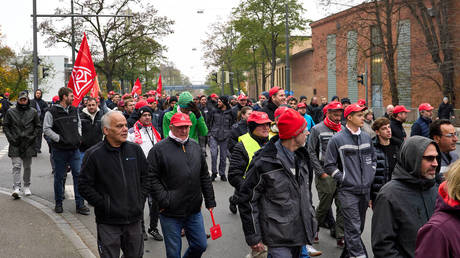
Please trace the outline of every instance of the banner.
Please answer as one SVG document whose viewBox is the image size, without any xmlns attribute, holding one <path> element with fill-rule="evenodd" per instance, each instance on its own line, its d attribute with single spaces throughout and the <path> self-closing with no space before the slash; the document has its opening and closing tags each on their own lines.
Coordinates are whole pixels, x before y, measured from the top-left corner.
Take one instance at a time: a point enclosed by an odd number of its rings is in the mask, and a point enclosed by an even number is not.
<svg viewBox="0 0 460 258">
<path fill-rule="evenodd" d="M 95 81 L 91 90 L 90 96 L 97 99 L 99 96 L 99 92 L 100 90 L 98 82 L 98 78 L 96 75 Z"/>
<path fill-rule="evenodd" d="M 160 73 L 157 86 L 157 90 L 158 98 L 161 98 L 162 94 L 161 95 L 162 88 L 162 84 L 161 75 Z"/>
<path fill-rule="evenodd" d="M 132 89 L 131 95 L 134 96 L 136 94 L 138 96 L 142 95 L 142 86 L 139 79 L 138 77 Z"/>
<path fill-rule="evenodd" d="M 87 41 L 86 35 L 85 33 L 73 68 L 72 73 L 69 79 L 68 87 L 73 90 L 74 99 L 72 105 L 76 107 L 78 106 L 84 96 L 90 91 L 93 86 L 96 77 L 96 73 L 91 55 Z"/>
</svg>

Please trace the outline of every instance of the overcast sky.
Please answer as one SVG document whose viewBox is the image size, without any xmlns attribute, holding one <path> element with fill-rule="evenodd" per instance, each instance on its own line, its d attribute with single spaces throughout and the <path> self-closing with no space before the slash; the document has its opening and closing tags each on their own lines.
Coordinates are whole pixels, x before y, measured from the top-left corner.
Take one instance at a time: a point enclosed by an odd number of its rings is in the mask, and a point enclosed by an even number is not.
<svg viewBox="0 0 460 258">
<path fill-rule="evenodd" d="M 203 82 L 205 77 L 208 72 L 202 59 L 203 55 L 201 41 L 205 38 L 205 34 L 208 29 L 209 25 L 218 20 L 227 20 L 233 7 L 237 6 L 240 0 L 196 0 L 192 1 L 180 0 L 155 0 L 150 2 L 158 9 L 160 15 L 166 16 L 175 21 L 174 29 L 174 33 L 159 41 L 168 47 L 166 57 L 180 69 L 182 73 L 189 77 L 193 84 L 198 84 Z M 24 48 L 32 49 L 32 19 L 30 16 L 32 13 L 32 0 L 16 0 L 3 5 L 0 9 L 0 29 L 3 36 L 2 41 L 15 50 Z M 38 36 L 38 51 L 39 55 L 62 55 L 71 56 L 70 48 L 64 45 L 60 45 L 52 48 L 46 48 L 43 37 Z M 70 0 L 37 0 L 37 14 L 49 14 L 53 13 L 56 6 L 70 5 Z M 317 6 L 316 0 L 300 0 L 307 11 L 307 18 L 314 20 L 320 19 L 324 16 L 324 12 L 321 7 Z M 203 10 L 203 14 L 198 14 L 197 10 Z M 38 23 L 39 21 L 44 18 L 38 18 Z"/>
</svg>

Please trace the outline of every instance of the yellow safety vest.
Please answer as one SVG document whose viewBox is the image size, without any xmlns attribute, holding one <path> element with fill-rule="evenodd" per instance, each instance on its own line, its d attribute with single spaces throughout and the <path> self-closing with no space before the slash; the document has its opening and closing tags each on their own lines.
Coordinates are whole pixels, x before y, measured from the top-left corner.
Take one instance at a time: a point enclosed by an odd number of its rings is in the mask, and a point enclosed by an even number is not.
<svg viewBox="0 0 460 258">
<path fill-rule="evenodd" d="M 257 141 L 256 141 L 251 137 L 249 133 L 246 133 L 238 138 L 238 141 L 243 143 L 243 145 L 248 154 L 249 160 L 248 164 L 246 168 L 245 173 L 248 169 L 250 163 L 256 151 L 257 151 L 261 148 Z M 243 178 L 245 178 L 245 174 L 244 176 Z"/>
</svg>

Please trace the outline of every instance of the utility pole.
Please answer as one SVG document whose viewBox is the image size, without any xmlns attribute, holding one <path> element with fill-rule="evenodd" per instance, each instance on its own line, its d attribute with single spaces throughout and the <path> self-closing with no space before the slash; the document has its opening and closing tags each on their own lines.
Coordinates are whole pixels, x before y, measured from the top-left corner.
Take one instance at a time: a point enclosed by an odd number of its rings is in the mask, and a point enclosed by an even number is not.
<svg viewBox="0 0 460 258">
<path fill-rule="evenodd" d="M 224 93 L 225 79 L 225 72 L 226 71 L 222 70 L 221 75 L 221 94 L 223 97 Z"/>
<path fill-rule="evenodd" d="M 133 17 L 128 8 L 128 14 L 124 15 L 115 15 L 85 14 L 74 14 L 74 0 L 71 0 L 71 14 L 37 14 L 36 9 L 36 1 L 38 0 L 33 0 L 33 14 L 31 15 L 33 19 L 33 72 L 34 76 L 33 83 L 34 91 L 38 90 L 38 58 L 37 35 L 37 17 L 71 17 L 71 33 L 72 61 L 72 65 L 74 65 L 75 59 L 75 40 L 74 35 L 75 37 L 74 18 L 77 17 L 126 17 L 130 18 Z"/>
<path fill-rule="evenodd" d="M 365 97 L 367 106 L 370 107 L 368 100 L 368 77 L 367 62 L 365 65 L 365 72 L 363 78 L 363 80 L 365 88 Z"/>
<path fill-rule="evenodd" d="M 288 7 L 288 3 L 287 2 L 285 6 L 286 8 L 286 19 L 285 23 L 286 29 L 286 63 L 285 61 L 286 66 L 285 71 L 286 85 L 286 89 L 289 93 L 291 91 L 290 86 L 290 71 L 289 52 L 289 32 L 288 15 L 288 11 L 289 11 Z"/>
</svg>

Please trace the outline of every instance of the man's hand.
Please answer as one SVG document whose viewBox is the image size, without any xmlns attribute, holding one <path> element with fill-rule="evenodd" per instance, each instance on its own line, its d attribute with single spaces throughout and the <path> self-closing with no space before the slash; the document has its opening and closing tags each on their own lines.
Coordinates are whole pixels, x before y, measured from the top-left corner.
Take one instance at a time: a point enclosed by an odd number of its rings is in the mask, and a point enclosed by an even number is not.
<svg viewBox="0 0 460 258">
<path fill-rule="evenodd" d="M 213 211 L 214 207 L 210 207 L 212 208 L 208 208 L 208 209 L 210 212 Z"/>
<path fill-rule="evenodd" d="M 189 105 L 191 111 L 195 114 L 197 120 L 198 119 L 201 117 L 201 113 L 197 105 L 192 101 L 190 101 L 188 105 Z"/>
<path fill-rule="evenodd" d="M 251 246 L 251 248 L 252 250 L 257 252 L 261 252 L 265 250 L 264 246 L 260 241 L 258 244 Z"/>
<path fill-rule="evenodd" d="M 323 179 L 328 177 L 330 176 L 326 173 L 322 173 L 320 177 L 321 178 Z"/>
</svg>

